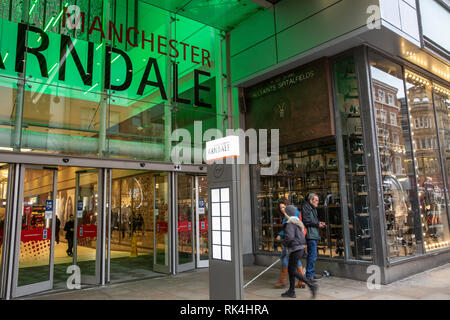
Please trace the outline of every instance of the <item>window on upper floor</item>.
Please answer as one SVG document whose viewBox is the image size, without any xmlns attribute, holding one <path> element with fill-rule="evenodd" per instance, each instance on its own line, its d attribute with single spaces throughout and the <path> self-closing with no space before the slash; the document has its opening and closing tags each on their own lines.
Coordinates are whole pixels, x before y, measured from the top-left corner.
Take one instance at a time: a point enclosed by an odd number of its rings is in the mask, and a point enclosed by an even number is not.
<svg viewBox="0 0 450 320">
<path fill-rule="evenodd" d="M 395 105 L 394 102 L 394 96 L 392 94 L 388 94 L 388 104 L 391 105 Z"/>
<path fill-rule="evenodd" d="M 379 89 L 378 90 L 378 100 L 383 103 L 385 103 L 385 92 L 383 90 Z"/>
<path fill-rule="evenodd" d="M 398 125 L 397 118 L 397 117 L 396 113 L 391 112 L 390 115 L 390 124 L 392 125 L 396 125 L 394 126 Z"/>
<path fill-rule="evenodd" d="M 381 123 L 386 124 L 387 122 L 387 111 L 383 110 L 380 110 L 380 119 Z"/>
</svg>

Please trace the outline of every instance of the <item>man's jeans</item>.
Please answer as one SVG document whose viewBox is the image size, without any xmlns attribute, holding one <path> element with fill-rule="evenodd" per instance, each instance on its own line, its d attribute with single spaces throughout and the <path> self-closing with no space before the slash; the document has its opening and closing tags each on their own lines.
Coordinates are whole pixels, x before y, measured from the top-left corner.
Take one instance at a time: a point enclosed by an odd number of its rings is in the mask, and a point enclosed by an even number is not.
<svg viewBox="0 0 450 320">
<path fill-rule="evenodd" d="M 306 278 L 313 278 L 315 274 L 315 263 L 317 259 L 317 240 L 307 240 L 307 248 L 308 254 L 307 259 L 307 263 Z"/>
<path fill-rule="evenodd" d="M 283 247 L 280 259 L 281 259 L 281 263 L 282 267 L 286 267 L 287 269 L 289 260 L 289 255 L 288 255 L 286 247 L 283 246 Z M 298 260 L 298 267 L 302 267 L 302 265 L 301 260 Z"/>
</svg>

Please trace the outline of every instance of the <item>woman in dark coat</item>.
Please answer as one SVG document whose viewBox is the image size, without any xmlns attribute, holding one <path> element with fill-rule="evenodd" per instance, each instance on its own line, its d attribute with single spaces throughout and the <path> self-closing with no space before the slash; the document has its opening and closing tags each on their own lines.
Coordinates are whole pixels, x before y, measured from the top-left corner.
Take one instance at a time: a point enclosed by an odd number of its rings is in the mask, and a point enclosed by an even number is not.
<svg viewBox="0 0 450 320">
<path fill-rule="evenodd" d="M 290 286 L 289 290 L 282 294 L 282 297 L 296 298 L 295 289 L 295 277 L 307 284 L 311 292 L 314 299 L 318 290 L 318 286 L 311 280 L 307 279 L 297 271 L 298 262 L 304 254 L 306 242 L 305 237 L 303 232 L 305 228 L 303 224 L 296 215 L 297 210 L 294 206 L 290 205 L 286 207 L 285 212 L 290 218 L 284 226 L 284 244 L 287 249 L 289 257 L 288 270 Z"/>
</svg>

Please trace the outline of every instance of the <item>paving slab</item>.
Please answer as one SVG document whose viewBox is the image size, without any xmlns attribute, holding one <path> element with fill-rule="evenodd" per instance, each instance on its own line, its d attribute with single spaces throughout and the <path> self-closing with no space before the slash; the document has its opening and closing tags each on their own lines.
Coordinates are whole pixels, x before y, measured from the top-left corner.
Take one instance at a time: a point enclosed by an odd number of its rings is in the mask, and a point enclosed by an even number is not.
<svg viewBox="0 0 450 320">
<path fill-rule="evenodd" d="M 209 300 L 209 276 L 208 269 L 200 269 L 173 276 L 169 276 L 118 283 L 114 283 L 103 287 L 90 287 L 79 290 L 54 291 L 22 298 L 23 299 L 68 300 L 123 300 L 127 299 L 146 300 Z M 380 286 L 380 289 L 370 290 L 365 282 L 334 277 L 323 278 L 318 281 L 319 287 L 318 300 L 450 300 L 450 263 L 448 264 L 387 285 Z M 244 289 L 244 296 L 246 300 L 286 300 L 280 296 L 288 288 L 278 289 L 272 286 L 279 278 L 279 270 L 273 269 L 262 275 Z M 250 281 L 265 269 L 264 267 L 252 266 L 244 268 L 244 285 Z M 311 292 L 307 289 L 296 289 L 297 298 L 294 300 L 311 300 Z"/>
</svg>

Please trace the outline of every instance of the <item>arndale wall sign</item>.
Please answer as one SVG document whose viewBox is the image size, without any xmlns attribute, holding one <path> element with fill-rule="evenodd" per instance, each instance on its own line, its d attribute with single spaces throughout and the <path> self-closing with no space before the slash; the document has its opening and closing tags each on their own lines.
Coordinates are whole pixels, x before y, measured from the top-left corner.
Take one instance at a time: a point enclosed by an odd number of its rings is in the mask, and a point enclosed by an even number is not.
<svg viewBox="0 0 450 320">
<path fill-rule="evenodd" d="M 226 137 L 210 141 L 206 143 L 206 161 L 209 162 L 222 159 L 233 157 L 239 157 L 240 153 L 239 142 L 239 136 L 228 136 Z"/>
<path fill-rule="evenodd" d="M 76 39 L 64 34 L 48 33 L 37 27 L 30 25 L 2 20 L 3 34 L 9 34 L 9 38 L 16 40 L 15 47 L 8 41 L 2 41 L 0 51 L 0 71 L 23 73 L 25 57 L 29 60 L 27 64 L 27 75 L 29 68 L 37 68 L 33 65 L 28 64 L 37 62 L 39 76 L 43 78 L 49 78 L 49 68 L 54 64 L 58 66 L 58 78 L 54 80 L 66 81 L 66 67 L 70 56 L 74 64 L 84 86 L 88 86 L 92 88 L 94 79 L 98 79 L 101 68 L 95 67 L 94 61 L 99 61 L 99 52 L 93 42 Z M 183 61 L 191 62 L 198 65 L 211 67 L 210 54 L 208 50 L 175 40 L 170 40 L 165 37 L 131 27 L 124 31 L 123 25 L 117 26 L 110 20 L 106 32 L 103 28 L 99 17 L 95 17 L 89 28 L 84 23 L 84 14 L 75 26 L 69 25 L 72 29 L 80 29 L 88 34 L 98 33 L 101 37 L 102 41 L 113 40 L 117 43 L 127 43 L 130 47 L 142 50 L 139 54 L 140 63 L 144 53 L 146 65 L 141 77 L 135 91 L 129 94 L 143 96 L 147 86 L 152 86 L 159 90 L 162 99 L 167 101 L 167 95 L 161 75 L 161 69 L 155 57 L 150 56 L 145 53 L 164 55 Z M 133 67 L 139 63 L 133 61 L 127 52 L 106 44 L 104 56 L 104 88 L 118 92 L 130 90 L 135 73 Z M 198 69 L 194 70 L 194 101 L 180 98 L 178 92 L 178 65 L 174 63 L 172 69 L 173 83 L 173 101 L 185 104 L 193 104 L 197 106 L 211 108 L 210 104 L 201 101 L 200 97 L 201 91 L 209 92 L 211 88 L 199 84 L 212 75 L 208 72 Z M 8 55 L 15 51 L 15 65 L 9 64 L 15 69 L 9 70 L 4 62 L 7 51 Z M 126 74 L 121 79 L 121 83 L 111 81 L 111 74 Z M 118 64 L 113 64 L 114 60 L 121 58 L 124 63 Z M 70 74 L 70 79 L 73 83 L 75 75 Z M 140 45 L 136 39 L 141 40 Z M 62 27 L 66 27 L 65 21 Z M 121 70 L 117 70 L 120 66 Z"/>
</svg>

